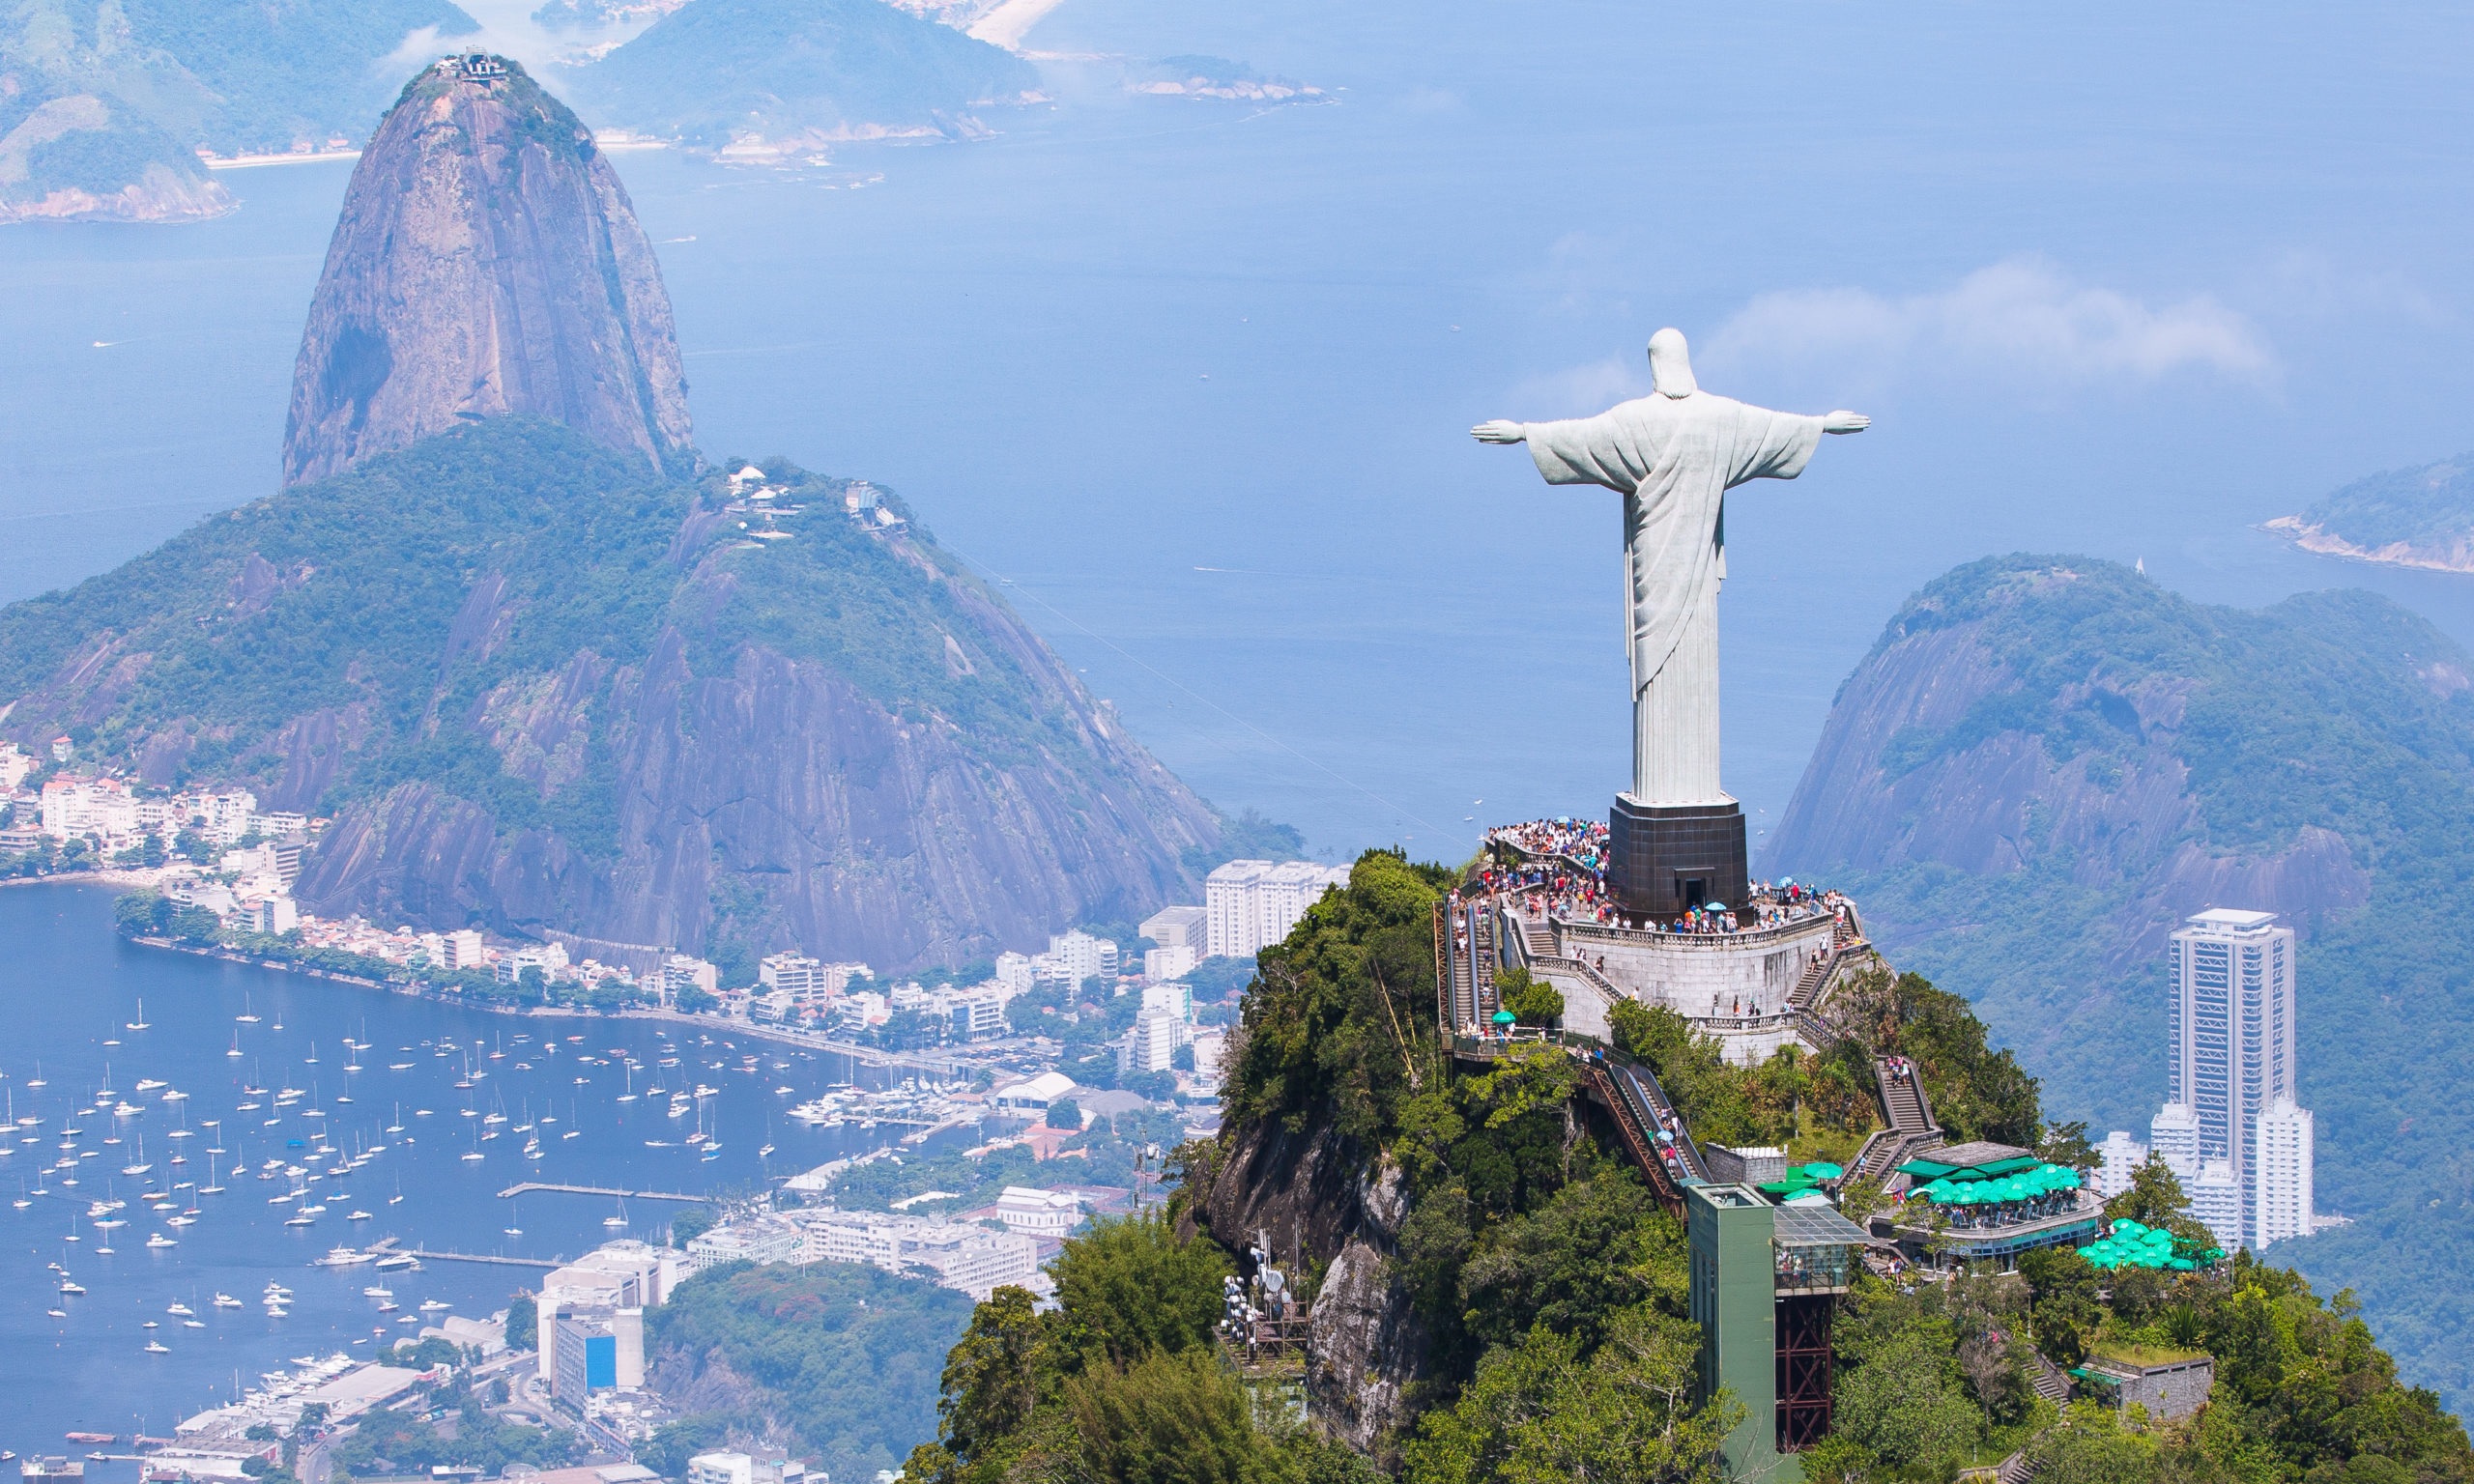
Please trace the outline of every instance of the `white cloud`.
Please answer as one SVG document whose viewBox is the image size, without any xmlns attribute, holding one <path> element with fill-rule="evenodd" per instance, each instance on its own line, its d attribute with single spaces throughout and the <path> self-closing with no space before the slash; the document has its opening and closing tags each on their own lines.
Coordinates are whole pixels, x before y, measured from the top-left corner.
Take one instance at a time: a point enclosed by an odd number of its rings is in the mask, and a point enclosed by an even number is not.
<svg viewBox="0 0 2474 1484">
<path fill-rule="evenodd" d="M 2182 370 L 2201 370 L 2240 382 L 2264 385 L 2276 378 L 2277 357 L 2253 321 L 2204 294 L 2155 306 L 2111 289 L 2079 285 L 2042 261 L 2021 257 L 1983 268 L 1942 292 L 1889 299 L 1861 289 L 1794 290 L 1756 298 L 1709 338 L 1708 362 L 1722 368 L 1867 365 L 1879 373 L 1900 363 L 1930 362 L 1964 373 L 2005 371 L 2051 381 L 2086 381 L 2125 377 L 2147 382 Z"/>
</svg>

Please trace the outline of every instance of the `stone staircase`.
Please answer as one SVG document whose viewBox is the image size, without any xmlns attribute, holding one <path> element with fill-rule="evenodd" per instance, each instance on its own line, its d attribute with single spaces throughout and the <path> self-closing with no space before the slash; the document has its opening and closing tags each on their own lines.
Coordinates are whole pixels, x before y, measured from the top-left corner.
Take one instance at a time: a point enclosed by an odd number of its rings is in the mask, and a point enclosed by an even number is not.
<svg viewBox="0 0 2474 1484">
<path fill-rule="evenodd" d="M 1881 1181 L 1907 1159 L 1944 1141 L 1917 1076 L 1898 1077 L 1889 1058 L 1876 1061 L 1876 1075 L 1882 1108 L 1889 1127 L 1875 1132 L 1861 1149 L 1847 1177 L 1848 1181 Z"/>
</svg>

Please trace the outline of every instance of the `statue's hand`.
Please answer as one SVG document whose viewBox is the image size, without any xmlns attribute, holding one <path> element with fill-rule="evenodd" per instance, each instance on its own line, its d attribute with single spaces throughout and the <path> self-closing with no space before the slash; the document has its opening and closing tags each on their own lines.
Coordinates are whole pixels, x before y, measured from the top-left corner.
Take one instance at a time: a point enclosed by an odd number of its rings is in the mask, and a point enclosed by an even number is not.
<svg viewBox="0 0 2474 1484">
<path fill-rule="evenodd" d="M 1870 426 L 1870 419 L 1866 415 L 1841 409 L 1823 415 L 1823 432 L 1830 434 L 1849 434 L 1862 432 Z"/>
<path fill-rule="evenodd" d="M 1526 434 L 1522 424 L 1503 419 L 1493 419 L 1471 428 L 1472 436 L 1480 442 L 1498 444 L 1511 444 L 1525 442 Z"/>
</svg>

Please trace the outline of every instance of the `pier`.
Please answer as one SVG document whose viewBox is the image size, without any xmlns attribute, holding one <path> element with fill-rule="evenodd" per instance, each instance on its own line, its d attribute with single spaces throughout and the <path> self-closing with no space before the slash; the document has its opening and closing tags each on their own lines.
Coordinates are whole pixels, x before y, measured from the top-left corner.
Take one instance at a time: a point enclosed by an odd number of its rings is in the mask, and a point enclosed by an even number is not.
<svg viewBox="0 0 2474 1484">
<path fill-rule="evenodd" d="M 502 1200 L 532 1192 L 550 1192 L 701 1204 L 712 1199 L 707 1195 L 561 1184 L 526 1182 L 497 1192 Z"/>
<path fill-rule="evenodd" d="M 517 1267 L 540 1270 L 554 1270 L 563 1265 L 557 1261 L 484 1254 L 475 1254 L 416 1248 L 398 1249 L 407 1255 L 422 1260 L 437 1260 Z"/>
</svg>

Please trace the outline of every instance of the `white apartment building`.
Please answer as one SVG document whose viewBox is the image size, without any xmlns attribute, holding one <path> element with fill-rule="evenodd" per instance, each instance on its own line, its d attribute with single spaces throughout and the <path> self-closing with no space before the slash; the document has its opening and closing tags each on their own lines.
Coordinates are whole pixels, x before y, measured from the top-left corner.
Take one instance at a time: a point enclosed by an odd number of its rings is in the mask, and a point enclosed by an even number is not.
<svg viewBox="0 0 2474 1484">
<path fill-rule="evenodd" d="M 478 929 L 466 928 L 442 934 L 443 958 L 444 966 L 450 969 L 474 969 L 486 966 L 484 936 Z"/>
<path fill-rule="evenodd" d="M 2199 1175 L 2198 1126 L 2196 1114 L 2188 1104 L 2169 1101 L 2150 1122 L 2150 1147 L 2156 1157 L 2162 1159 L 2187 1192 Z"/>
<path fill-rule="evenodd" d="M 2218 908 L 2194 915 L 2169 938 L 2170 972 L 2168 1108 L 2186 1107 L 2194 1127 L 2191 1157 L 2204 1181 L 2209 1164 L 2222 1161 L 2231 1184 L 2232 1214 L 2225 1225 L 2209 1224 L 2229 1245 L 2257 1243 L 2251 1198 L 2256 1183 L 2258 1116 L 2277 1102 L 2296 1099 L 2295 934 L 2272 913 Z M 2166 1139 L 2158 1132 L 2151 1134 L 2163 1154 Z"/>
<path fill-rule="evenodd" d="M 534 1299 L 536 1313 L 537 1375 L 555 1385 L 559 1372 L 559 1315 L 561 1310 L 607 1312 L 614 1318 L 629 1309 L 638 1312 L 634 1324 L 613 1324 L 618 1342 L 617 1361 L 620 1386 L 641 1387 L 644 1362 L 640 1310 L 660 1304 L 695 1266 L 677 1253 L 631 1239 L 609 1243 L 546 1275 Z"/>
<path fill-rule="evenodd" d="M 1206 946 L 1209 956 L 1249 956 L 1284 939 L 1310 905 L 1328 890 L 1347 884 L 1348 869 L 1303 862 L 1234 861 L 1214 869 L 1205 881 Z"/>
<path fill-rule="evenodd" d="M 2095 1172 L 2097 1191 L 2108 1200 L 2131 1190 L 2135 1169 L 2147 1158 L 2149 1147 L 2134 1139 L 2127 1130 L 2113 1130 L 2099 1148 L 2099 1164 Z"/>
<path fill-rule="evenodd" d="M 1163 1011 L 1180 1021 L 1191 1022 L 1194 1017 L 1193 990 L 1191 985 L 1175 982 L 1148 984 L 1142 990 L 1142 1009 Z"/>
<path fill-rule="evenodd" d="M 1048 952 L 1030 960 L 1035 977 L 1048 977 L 1075 985 L 1093 979 L 1114 979 L 1118 968 L 1116 944 L 1076 929 L 1050 937 Z"/>
<path fill-rule="evenodd" d="M 1165 1071 L 1170 1069 L 1176 1048 L 1184 1042 L 1185 1020 L 1165 1010 L 1146 1008 L 1139 1013 L 1119 1047 L 1119 1071 Z"/>
<path fill-rule="evenodd" d="M 788 994 L 795 1001 L 805 1003 L 833 999 L 844 993 L 853 978 L 875 979 L 873 971 L 865 962 L 824 962 L 792 951 L 764 956 L 760 961 L 760 984 L 769 991 Z"/>
<path fill-rule="evenodd" d="M 1226 1043 L 1225 1032 L 1215 1030 L 1196 1033 L 1192 1042 L 1194 1054 L 1194 1079 L 1199 1087 L 1216 1092 L 1220 1084 L 1223 1058 Z"/>
<path fill-rule="evenodd" d="M 1162 950 L 1180 948 L 1191 950 L 1198 960 L 1208 950 L 1208 912 L 1205 907 L 1194 905 L 1171 905 L 1144 920 L 1137 928 L 1141 936 L 1149 938 Z"/>
<path fill-rule="evenodd" d="M 2252 1238 L 2255 1245 L 2263 1248 L 2274 1241 L 2312 1233 L 2315 1223 L 2314 1158 L 2314 1123 L 2312 1111 L 2298 1107 L 2288 1099 L 2276 1101 L 2258 1115 L 2254 1144 L 2255 1159 L 2251 1196 Z"/>
<path fill-rule="evenodd" d="M 801 1461 L 770 1457 L 760 1459 L 742 1452 L 723 1450 L 697 1454 L 689 1459 L 687 1474 L 688 1484 L 804 1484 L 808 1474 Z"/>
<path fill-rule="evenodd" d="M 1146 978 L 1156 982 L 1177 980 L 1192 972 L 1200 960 L 1195 948 L 1180 945 L 1175 947 L 1155 948 L 1144 952 L 1142 972 Z"/>
<path fill-rule="evenodd" d="M 998 955 L 995 960 L 994 980 L 1007 997 L 1029 991 L 1034 982 L 1034 971 L 1031 956 L 1009 951 Z"/>
<path fill-rule="evenodd" d="M 791 952 L 766 956 L 760 959 L 759 982 L 766 989 L 803 999 L 819 996 L 822 990 L 822 964 L 817 959 Z"/>
<path fill-rule="evenodd" d="M 2209 1229 L 2220 1244 L 2229 1249 L 2243 1242 L 2242 1218 L 2243 1193 L 2229 1160 L 2215 1158 L 2203 1160 L 2197 1178 L 2186 1186 L 2193 1216 Z"/>
<path fill-rule="evenodd" d="M 746 1261 L 758 1266 L 793 1261 L 804 1238 L 801 1229 L 788 1220 L 776 1217 L 725 1223 L 699 1235 L 688 1242 L 684 1267 L 691 1274 L 731 1261 Z"/>
<path fill-rule="evenodd" d="M 964 1222 L 879 1213 L 820 1211 L 800 1213 L 794 1218 L 805 1231 L 795 1260 L 865 1263 L 897 1272 L 918 1270 L 941 1285 L 985 1301 L 997 1286 L 1028 1286 L 1039 1271 L 1037 1240 L 1010 1231 L 999 1233 Z"/>
</svg>

